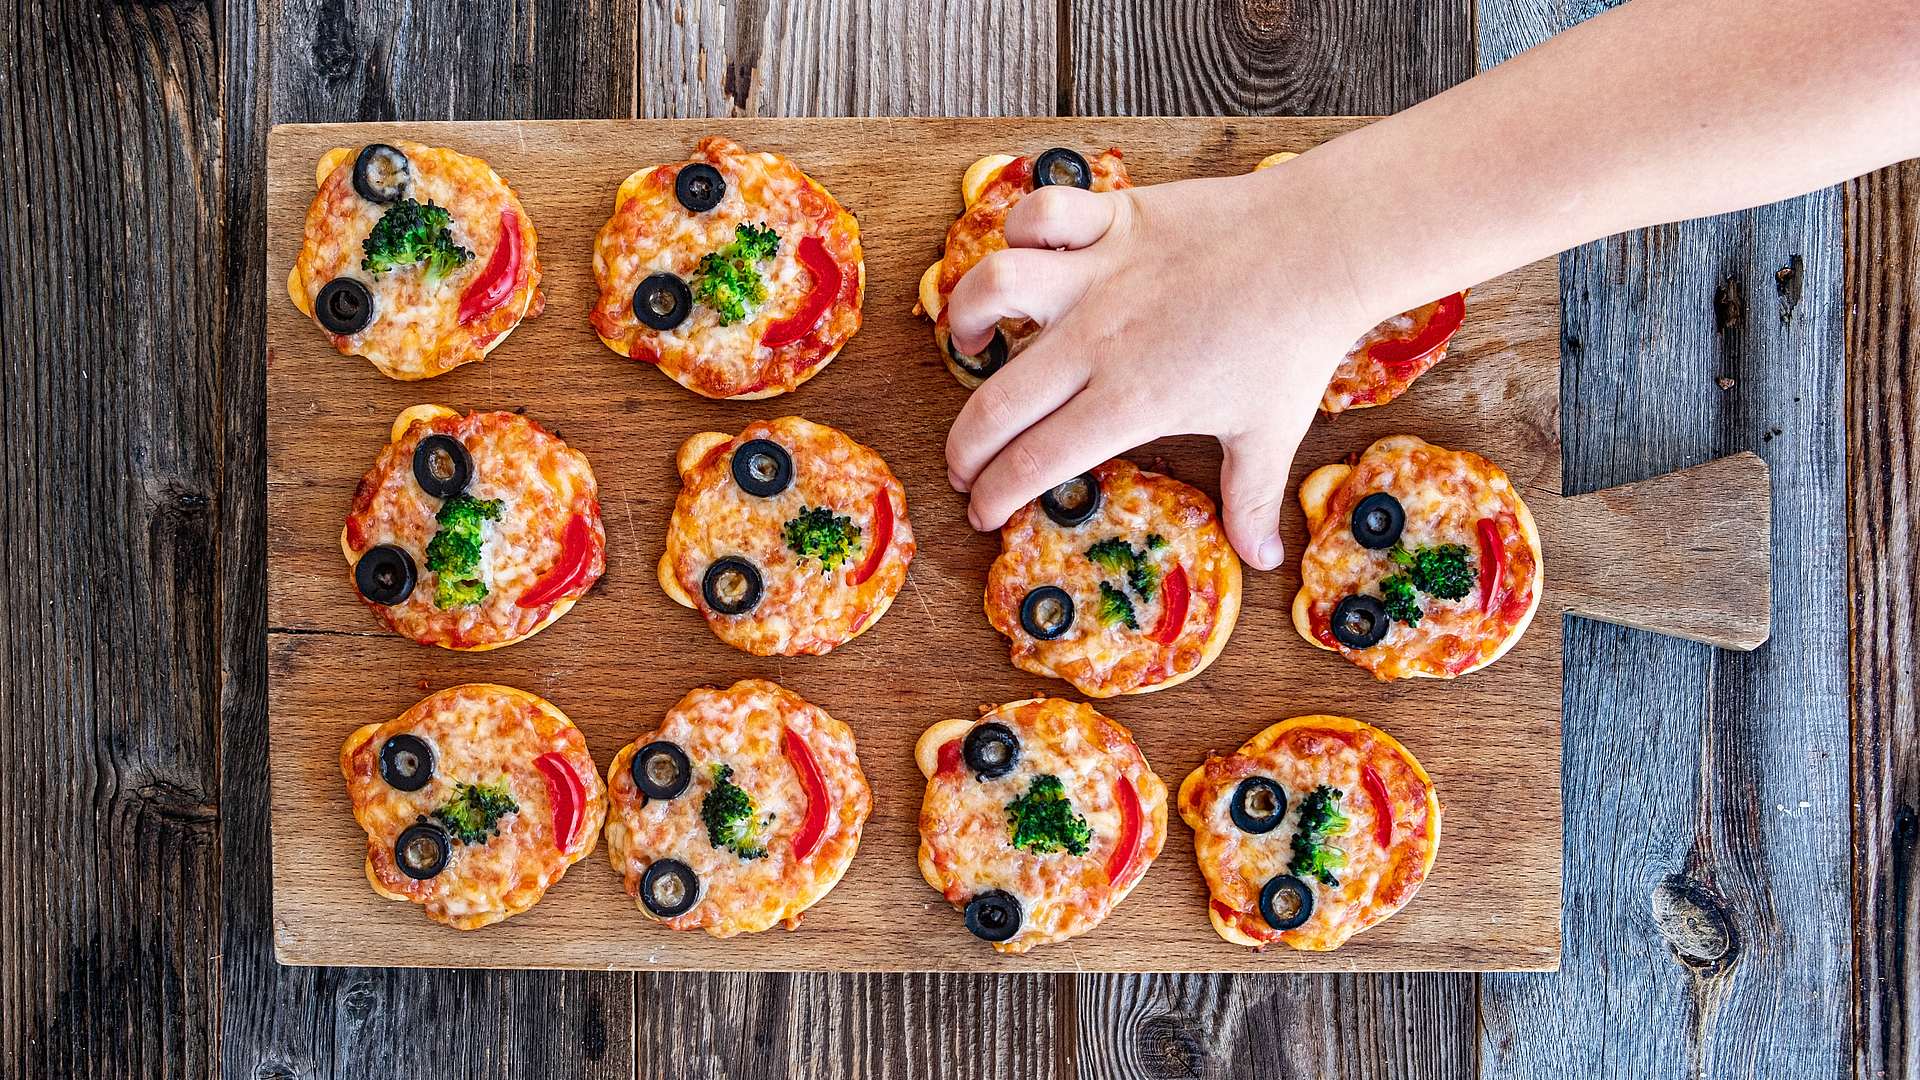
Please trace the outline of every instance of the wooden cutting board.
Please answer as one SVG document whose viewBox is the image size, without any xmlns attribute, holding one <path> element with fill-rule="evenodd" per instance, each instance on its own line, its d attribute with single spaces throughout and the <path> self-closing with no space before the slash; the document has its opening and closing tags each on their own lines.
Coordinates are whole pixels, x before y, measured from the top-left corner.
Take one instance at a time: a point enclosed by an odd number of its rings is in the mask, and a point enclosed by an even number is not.
<svg viewBox="0 0 1920 1080">
<path fill-rule="evenodd" d="M 967 394 L 945 371 L 926 322 L 911 315 L 917 281 L 960 209 L 957 179 L 983 153 L 1121 147 L 1136 184 L 1241 172 L 1275 150 L 1299 151 L 1368 122 L 1355 118 L 493 122 L 280 126 L 269 137 L 267 293 L 270 727 L 275 949 L 292 964 L 827 970 L 1223 971 L 1554 968 L 1559 961 L 1561 864 L 1560 733 L 1563 610 L 1744 649 L 1767 637 L 1767 474 L 1752 454 L 1579 499 L 1560 498 L 1558 264 L 1548 259 L 1475 288 L 1451 356 L 1397 403 L 1316 422 L 1295 463 L 1295 478 L 1397 432 L 1484 454 L 1508 470 L 1536 515 L 1546 542 L 1547 598 L 1527 637 L 1494 667 L 1452 682 L 1413 680 L 1387 685 L 1297 637 L 1287 616 L 1298 568 L 1249 575 L 1234 638 L 1210 670 L 1180 688 L 1098 705 L 1129 728 L 1170 789 L 1211 750 L 1227 751 L 1276 719 L 1319 711 L 1346 714 L 1390 730 L 1430 769 L 1446 807 L 1439 859 L 1420 894 L 1397 916 L 1329 954 L 1230 947 L 1212 931 L 1187 829 L 1170 813 L 1170 841 L 1138 889 L 1092 934 L 1011 958 L 978 943 L 916 869 L 916 821 L 923 788 L 910 748 L 927 724 L 1040 692 L 1076 697 L 1071 687 L 1017 671 L 981 611 L 984 578 L 999 541 L 972 531 L 944 478 L 943 435 Z M 527 913 L 474 933 L 434 925 L 413 905 L 378 898 L 362 876 L 364 845 L 337 766 L 340 743 L 358 725 L 392 718 L 429 692 L 468 681 L 504 682 L 548 697 L 580 725 L 601 767 L 693 686 L 771 677 L 853 726 L 874 807 L 851 870 L 798 928 L 724 940 L 663 929 L 633 907 L 600 846 Z M 868 263 L 865 324 L 838 360 L 795 394 L 759 403 L 712 403 L 600 345 L 585 318 L 595 296 L 589 252 L 620 180 L 640 165 L 680 161 L 709 132 L 791 156 L 859 215 Z M 599 480 L 609 548 L 606 577 L 572 612 L 537 637 L 500 651 L 460 655 L 391 636 L 358 601 L 336 540 L 353 492 L 401 409 L 428 400 L 464 409 L 523 409 L 590 457 Z M 881 452 L 906 486 L 919 551 L 900 599 L 872 632 L 824 657 L 754 658 L 729 648 L 658 590 L 653 574 L 677 489 L 673 452 L 687 435 L 793 413 L 840 428 Z M 284 294 L 323 151 L 402 137 L 483 156 L 517 189 L 539 232 L 547 307 L 486 361 L 420 384 L 390 382 L 359 358 L 340 356 Z M 1210 439 L 1159 442 L 1130 455 L 1218 495 L 1218 448 Z M 1282 522 L 1290 553 L 1301 551 L 1305 524 L 1291 501 Z"/>
</svg>

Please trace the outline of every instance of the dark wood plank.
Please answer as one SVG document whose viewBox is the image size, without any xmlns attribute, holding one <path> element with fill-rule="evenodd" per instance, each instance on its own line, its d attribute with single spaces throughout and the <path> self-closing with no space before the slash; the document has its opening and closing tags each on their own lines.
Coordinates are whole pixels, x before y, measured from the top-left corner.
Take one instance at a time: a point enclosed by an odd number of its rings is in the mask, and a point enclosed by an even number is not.
<svg viewBox="0 0 1920 1080">
<path fill-rule="evenodd" d="M 1913 513 L 1920 503 L 1920 439 L 1915 439 L 1920 370 L 1920 162 L 1909 162 L 1853 182 L 1846 187 L 1847 415 L 1850 527 L 1854 828 L 1855 1076 L 1904 1079 L 1920 1075 L 1920 1033 L 1914 1004 L 1920 988 L 1920 916 L 1916 916 L 1915 845 L 1920 829 L 1920 735 L 1917 730 L 1914 613 L 1920 606 Z"/>
<path fill-rule="evenodd" d="M 264 156 L 267 127 L 280 121 L 436 117 L 621 117 L 633 114 L 636 10 L 631 4 L 539 2 L 475 5 L 444 3 L 274 3 L 229 5 L 224 22 L 227 91 L 228 363 L 223 374 L 227 436 L 224 590 L 226 681 L 222 815 L 226 863 L 224 1073 L 233 1078 L 390 1075 L 632 1077 L 634 1068 L 633 976 L 601 972 L 520 972 L 282 968 L 273 961 L 266 774 L 266 701 L 264 358 Z"/>
<path fill-rule="evenodd" d="M 19 1076 L 198 1076 L 215 1068 L 220 866 L 217 830 L 219 661 L 217 564 L 221 449 L 217 409 L 222 279 L 217 207 L 221 199 L 220 84 L 211 21 L 203 6 L 0 2 L 0 174 L 17 197 L 0 221 L 1 410 L 0 544 L 11 571 L 0 586 L 4 711 L 0 744 L 0 1071 Z"/>
</svg>

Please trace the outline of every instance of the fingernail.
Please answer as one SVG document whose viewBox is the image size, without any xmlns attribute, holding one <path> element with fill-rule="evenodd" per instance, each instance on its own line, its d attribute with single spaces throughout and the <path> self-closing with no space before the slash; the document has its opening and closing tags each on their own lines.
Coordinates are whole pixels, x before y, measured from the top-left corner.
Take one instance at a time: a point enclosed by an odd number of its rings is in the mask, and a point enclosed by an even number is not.
<svg viewBox="0 0 1920 1080">
<path fill-rule="evenodd" d="M 1284 555 L 1283 543 L 1278 536 L 1274 535 L 1262 542 L 1257 553 L 1257 562 L 1262 570 L 1272 570 L 1280 564 Z"/>
</svg>

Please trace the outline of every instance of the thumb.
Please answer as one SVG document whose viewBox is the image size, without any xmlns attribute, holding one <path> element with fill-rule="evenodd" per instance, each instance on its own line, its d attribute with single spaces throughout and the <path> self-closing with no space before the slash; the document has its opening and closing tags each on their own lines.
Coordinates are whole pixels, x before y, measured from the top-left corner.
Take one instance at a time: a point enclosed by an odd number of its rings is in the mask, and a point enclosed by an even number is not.
<svg viewBox="0 0 1920 1080">
<path fill-rule="evenodd" d="M 1299 439 L 1269 429 L 1252 431 L 1223 440 L 1224 455 L 1221 474 L 1222 507 L 1227 537 L 1242 559 L 1259 570 L 1271 570 L 1279 566 L 1285 554 L 1278 528 L 1280 511 L 1285 498 L 1292 459 Z"/>
</svg>

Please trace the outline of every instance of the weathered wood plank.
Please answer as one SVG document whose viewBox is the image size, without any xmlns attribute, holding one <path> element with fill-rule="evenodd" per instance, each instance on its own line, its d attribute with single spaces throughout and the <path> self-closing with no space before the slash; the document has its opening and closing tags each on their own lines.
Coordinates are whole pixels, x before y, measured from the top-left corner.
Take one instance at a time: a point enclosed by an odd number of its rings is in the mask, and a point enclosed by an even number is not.
<svg viewBox="0 0 1920 1080">
<path fill-rule="evenodd" d="M 220 451 L 216 390 L 220 356 L 220 84 L 209 12 L 199 5 L 127 6 L 0 2 L 0 175 L 15 195 L 0 222 L 0 412 L 0 549 L 10 570 L 0 588 L 0 916 L 0 1070 L 19 1076 L 198 1076 L 214 1069 L 220 879 L 218 836 L 218 538 Z"/>
<path fill-rule="evenodd" d="M 1915 611 L 1920 609 L 1914 513 L 1920 506 L 1920 371 L 1920 162 L 1909 162 L 1850 183 L 1845 189 L 1847 338 L 1846 399 L 1850 526 L 1854 829 L 1855 1077 L 1900 1080 L 1920 1076 L 1920 1040 L 1914 1003 L 1920 990 L 1920 894 L 1914 889 L 1915 842 L 1920 830 L 1920 735 L 1916 726 Z"/>
<path fill-rule="evenodd" d="M 631 4 L 534 2 L 474 6 L 447 3 L 234 4 L 224 19 L 228 117 L 227 364 L 224 375 L 227 438 L 224 588 L 226 683 L 222 819 L 226 853 L 224 1073 L 232 1078 L 389 1075 L 632 1077 L 634 1068 L 633 977 L 605 972 L 520 972 L 281 968 L 272 959 L 266 770 L 266 684 L 264 359 L 264 174 L 266 130 L 273 121 L 417 117 L 630 117 L 634 103 L 635 8 Z"/>
</svg>

